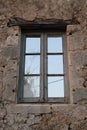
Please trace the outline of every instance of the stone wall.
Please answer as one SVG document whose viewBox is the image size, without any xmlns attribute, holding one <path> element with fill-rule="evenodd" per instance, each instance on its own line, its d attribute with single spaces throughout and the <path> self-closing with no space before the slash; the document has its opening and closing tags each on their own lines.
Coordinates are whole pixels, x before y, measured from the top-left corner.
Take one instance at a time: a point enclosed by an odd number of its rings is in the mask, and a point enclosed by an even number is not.
<svg viewBox="0 0 87 130">
<path fill-rule="evenodd" d="M 87 0 L 0 0 L 0 130 L 87 130 Z M 7 23 L 9 18 L 11 18 L 12 17 L 17 17 L 32 21 L 38 18 L 43 19 L 61 19 L 66 20 L 73 19 L 77 20 L 81 24 L 77 25 L 71 25 L 67 26 L 67 42 L 68 64 L 69 76 L 70 96 L 70 103 L 68 104 L 17 104 L 16 100 L 17 96 L 18 81 L 20 53 L 20 35 L 21 37 L 20 28 L 18 27 L 7 27 Z"/>
</svg>

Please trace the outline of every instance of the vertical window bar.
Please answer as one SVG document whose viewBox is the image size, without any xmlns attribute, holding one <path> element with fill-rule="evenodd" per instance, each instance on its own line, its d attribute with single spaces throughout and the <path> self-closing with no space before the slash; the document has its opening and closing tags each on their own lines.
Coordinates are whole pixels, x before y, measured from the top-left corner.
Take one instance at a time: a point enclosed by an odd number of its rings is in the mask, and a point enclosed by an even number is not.
<svg viewBox="0 0 87 130">
<path fill-rule="evenodd" d="M 48 81 L 47 76 L 47 34 L 45 32 L 44 37 L 44 81 L 45 79 L 44 85 L 45 99 L 46 102 L 48 98 L 48 88 L 47 81 L 48 83 L 47 79 Z"/>
<path fill-rule="evenodd" d="M 40 59 L 40 101 L 44 102 L 43 101 L 44 95 L 44 74 L 43 76 L 44 69 L 43 71 L 44 65 L 44 58 L 43 57 L 44 53 L 43 55 L 44 51 L 43 52 L 44 48 L 43 41 L 44 43 L 44 37 L 42 33 L 41 35 L 41 41 L 40 39 L 41 44 L 40 48 L 41 52 Z"/>
<path fill-rule="evenodd" d="M 47 101 L 47 96 L 48 92 L 47 87 L 47 53 L 46 55 L 47 51 L 47 37 L 45 33 L 44 32 L 41 36 L 41 59 L 40 64 L 41 62 L 41 69 L 40 67 L 41 71 L 41 78 L 40 76 L 41 80 L 40 79 L 41 86 L 41 101 Z"/>
</svg>

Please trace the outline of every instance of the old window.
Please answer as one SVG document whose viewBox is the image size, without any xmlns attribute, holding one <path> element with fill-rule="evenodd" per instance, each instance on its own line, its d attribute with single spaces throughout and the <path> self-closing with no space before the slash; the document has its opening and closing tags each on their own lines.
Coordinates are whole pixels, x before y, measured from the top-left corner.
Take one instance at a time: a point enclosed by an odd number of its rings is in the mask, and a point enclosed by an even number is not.
<svg viewBox="0 0 87 130">
<path fill-rule="evenodd" d="M 50 102 L 67 103 L 69 100 L 69 93 L 68 80 L 67 61 L 66 39 L 65 32 L 60 32 L 51 30 L 45 31 L 41 30 L 43 31 L 23 31 L 22 29 L 21 44 L 21 48 L 20 46 L 21 52 L 20 57 L 19 78 L 18 97 L 18 102 L 42 102 Z"/>
</svg>

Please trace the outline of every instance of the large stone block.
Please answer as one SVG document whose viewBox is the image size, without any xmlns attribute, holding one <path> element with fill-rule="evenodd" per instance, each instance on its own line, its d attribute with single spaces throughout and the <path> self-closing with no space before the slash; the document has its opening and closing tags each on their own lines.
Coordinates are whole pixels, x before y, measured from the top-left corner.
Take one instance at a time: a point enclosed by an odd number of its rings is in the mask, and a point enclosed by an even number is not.
<svg viewBox="0 0 87 130">
<path fill-rule="evenodd" d="M 19 47 L 17 46 L 7 46 L 3 48 L 2 51 L 2 55 L 7 58 L 12 59 L 17 59 L 18 56 L 19 58 Z"/>
<path fill-rule="evenodd" d="M 7 61 L 6 57 L 2 56 L 1 58 L 0 56 L 0 67 L 4 67 L 3 68 L 6 66 L 8 61 Z"/>
<path fill-rule="evenodd" d="M 24 114 L 22 113 L 28 114 L 26 113 L 31 114 L 39 114 L 50 113 L 51 112 L 51 108 L 50 105 L 43 105 L 39 104 L 41 105 L 37 104 L 22 104 L 14 105 L 16 104 L 12 105 L 9 105 L 7 108 L 8 113 L 19 113 Z M 21 108 L 22 108 L 22 109 L 21 110 Z"/>
<path fill-rule="evenodd" d="M 81 31 L 81 27 L 79 24 L 78 26 L 76 25 L 70 26 L 70 24 L 67 28 L 67 36 L 68 34 L 67 38 L 68 50 L 71 51 L 76 51 L 85 50 L 86 46 L 84 45 L 86 44 L 85 37 Z"/>
<path fill-rule="evenodd" d="M 80 67 L 85 66 L 87 65 L 87 50 L 82 51 L 80 50 L 76 51 L 73 51 L 68 53 L 69 55 L 69 65 L 76 66 L 77 67 L 82 66 Z"/>
<path fill-rule="evenodd" d="M 6 109 L 4 108 L 0 108 L 0 118 L 2 118 L 6 117 L 7 113 Z"/>
<path fill-rule="evenodd" d="M 12 28 L 8 28 L 7 32 L 8 36 L 5 42 L 6 42 L 6 45 L 11 46 L 19 46 L 19 40 L 20 42 L 19 38 L 20 40 L 20 31 L 19 27 L 14 27 Z"/>
<path fill-rule="evenodd" d="M 73 99 L 74 103 L 76 103 L 87 104 L 87 88 L 78 88 L 80 89 L 76 89 L 73 94 Z"/>
<path fill-rule="evenodd" d="M 8 101 L 12 102 L 16 102 L 16 91 L 17 93 L 16 88 L 16 82 L 17 82 L 16 78 L 10 79 L 12 78 L 5 78 L 4 81 L 3 85 L 4 89 L 3 94 L 3 100 L 7 101 L 8 103 Z"/>
</svg>

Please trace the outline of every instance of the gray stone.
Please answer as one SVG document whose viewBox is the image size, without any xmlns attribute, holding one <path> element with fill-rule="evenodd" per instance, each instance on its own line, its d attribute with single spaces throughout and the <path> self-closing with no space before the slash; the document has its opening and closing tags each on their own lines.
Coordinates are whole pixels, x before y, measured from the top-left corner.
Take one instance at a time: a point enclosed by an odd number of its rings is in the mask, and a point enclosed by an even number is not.
<svg viewBox="0 0 87 130">
<path fill-rule="evenodd" d="M 0 108 L 0 118 L 2 118 L 6 116 L 7 114 L 7 112 L 5 108 Z"/>
<path fill-rule="evenodd" d="M 19 55 L 18 46 L 7 46 L 3 49 L 2 54 L 3 56 L 10 59 L 17 59 L 17 58 Z"/>
<path fill-rule="evenodd" d="M 46 113 L 50 113 L 51 111 L 50 105 L 23 105 L 25 104 L 21 105 L 23 104 L 17 105 L 13 104 L 15 105 L 9 105 L 7 108 L 8 113 L 21 113 L 21 114 L 25 113 L 23 114 L 27 116 L 27 112 L 29 114 L 39 114 Z M 21 108 L 22 108 L 22 109 L 21 110 Z"/>
<path fill-rule="evenodd" d="M 87 89 L 85 88 L 78 88 L 78 90 L 77 88 L 73 94 L 74 103 L 84 103 L 82 104 L 86 103 L 87 105 Z"/>
</svg>

